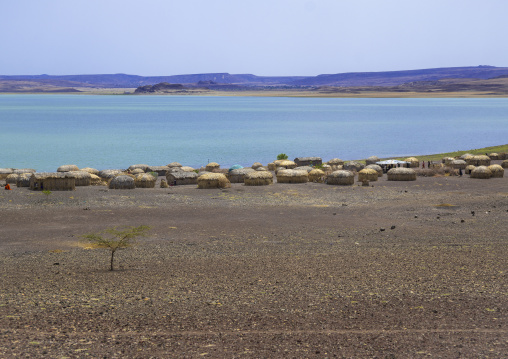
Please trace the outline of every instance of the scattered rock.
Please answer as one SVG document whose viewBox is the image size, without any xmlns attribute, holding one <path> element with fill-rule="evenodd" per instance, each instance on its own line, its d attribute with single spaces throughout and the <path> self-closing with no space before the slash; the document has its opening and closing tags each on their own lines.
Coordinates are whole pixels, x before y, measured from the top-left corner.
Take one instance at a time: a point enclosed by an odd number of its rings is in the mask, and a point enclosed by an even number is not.
<svg viewBox="0 0 508 359">
<path fill-rule="evenodd" d="M 380 228 L 381 233 L 383 231 L 385 231 L 385 228 Z"/>
</svg>

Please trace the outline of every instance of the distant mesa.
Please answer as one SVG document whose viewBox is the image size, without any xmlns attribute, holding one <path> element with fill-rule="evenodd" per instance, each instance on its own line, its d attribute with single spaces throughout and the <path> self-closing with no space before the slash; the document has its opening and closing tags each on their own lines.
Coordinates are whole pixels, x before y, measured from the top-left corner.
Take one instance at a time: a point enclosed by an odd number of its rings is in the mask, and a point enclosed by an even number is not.
<svg viewBox="0 0 508 359">
<path fill-rule="evenodd" d="M 137 87 L 134 93 L 136 94 L 151 93 L 163 93 L 169 91 L 178 90 L 182 90 L 186 88 L 181 84 L 171 84 L 166 82 L 162 82 L 154 85 L 148 85 Z"/>
</svg>

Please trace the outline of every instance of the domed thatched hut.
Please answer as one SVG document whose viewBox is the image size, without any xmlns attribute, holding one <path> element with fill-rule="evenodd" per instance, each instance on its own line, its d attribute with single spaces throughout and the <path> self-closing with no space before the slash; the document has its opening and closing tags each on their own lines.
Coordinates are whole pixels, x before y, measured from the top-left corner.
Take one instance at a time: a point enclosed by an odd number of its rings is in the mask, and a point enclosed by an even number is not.
<svg viewBox="0 0 508 359">
<path fill-rule="evenodd" d="M 75 186 L 90 186 L 91 184 L 91 174 L 85 171 L 69 171 L 68 173 L 75 178 Z"/>
<path fill-rule="evenodd" d="M 197 181 L 198 183 L 198 188 L 201 189 L 224 188 L 228 188 L 231 187 L 231 183 L 224 174 L 220 173 L 207 173 L 198 177 Z"/>
<path fill-rule="evenodd" d="M 57 172 L 64 172 L 79 171 L 79 167 L 75 165 L 63 165 L 59 167 L 58 166 Z"/>
<path fill-rule="evenodd" d="M 137 175 L 145 173 L 142 168 L 136 168 L 132 170 L 129 170 L 129 173 L 136 176 Z"/>
<path fill-rule="evenodd" d="M 467 164 L 465 160 L 454 160 L 449 163 L 449 166 L 455 169 L 462 169 L 464 170 L 466 168 Z"/>
<path fill-rule="evenodd" d="M 323 183 L 325 179 L 325 173 L 323 170 L 319 169 L 313 169 L 309 172 L 308 173 L 309 181 L 312 182 Z"/>
<path fill-rule="evenodd" d="M 355 176 L 353 172 L 345 170 L 337 170 L 328 175 L 326 179 L 326 183 L 330 185 L 352 185 L 354 184 Z"/>
<path fill-rule="evenodd" d="M 293 169 L 297 167 L 297 165 L 294 161 L 286 160 L 275 160 L 274 163 L 276 167 L 281 167 L 287 169 Z"/>
<path fill-rule="evenodd" d="M 107 170 L 103 170 L 99 171 L 99 174 L 98 174 L 100 178 L 108 180 L 122 173 L 122 170 L 113 169 L 109 169 Z"/>
<path fill-rule="evenodd" d="M 0 180 L 3 180 L 7 178 L 7 176 L 13 173 L 13 169 L 9 168 L 0 168 Z"/>
<path fill-rule="evenodd" d="M 488 166 L 488 168 L 491 172 L 492 174 L 492 178 L 500 178 L 504 177 L 504 168 L 499 165 L 496 164 Z"/>
<path fill-rule="evenodd" d="M 466 163 L 469 165 L 480 166 L 488 166 L 491 164 L 491 160 L 489 156 L 483 155 L 479 155 L 477 156 L 473 156 L 469 158 L 466 159 Z"/>
<path fill-rule="evenodd" d="M 366 165 L 377 164 L 375 163 L 380 161 L 380 159 L 376 156 L 372 156 L 366 159 Z"/>
<path fill-rule="evenodd" d="M 244 183 L 245 175 L 251 172 L 255 172 L 255 170 L 251 168 L 242 168 L 240 169 L 235 169 L 229 172 L 228 178 L 231 183 Z"/>
<path fill-rule="evenodd" d="M 383 171 L 382 167 L 376 164 L 373 164 L 366 166 L 365 169 L 371 169 L 375 170 L 378 174 L 378 177 L 382 177 L 383 175 Z"/>
<path fill-rule="evenodd" d="M 275 171 L 277 167 L 275 163 L 276 162 L 271 162 L 270 164 L 269 162 L 267 166 L 269 171 Z"/>
<path fill-rule="evenodd" d="M 308 172 L 305 170 L 283 169 L 278 171 L 276 175 L 277 181 L 279 183 L 305 183 L 309 181 Z"/>
<path fill-rule="evenodd" d="M 169 167 L 165 166 L 150 166 L 147 168 L 147 172 L 154 172 L 158 174 L 158 176 L 166 176 L 169 170 Z"/>
<path fill-rule="evenodd" d="M 91 176 L 90 183 L 93 187 L 94 186 L 106 185 L 107 183 L 101 179 L 98 175 L 92 174 L 89 175 Z"/>
<path fill-rule="evenodd" d="M 259 168 L 259 167 L 263 167 L 263 165 L 259 162 L 255 162 L 252 166 L 251 168 L 255 170 Z"/>
<path fill-rule="evenodd" d="M 13 172 L 11 173 L 17 174 L 34 173 L 37 171 L 34 169 L 25 168 L 23 169 L 13 169 Z"/>
<path fill-rule="evenodd" d="M 139 174 L 135 177 L 134 182 L 136 188 L 154 188 L 157 180 L 155 177 L 150 174 L 146 173 L 142 173 L 144 174 Z"/>
<path fill-rule="evenodd" d="M 445 157 L 442 159 L 442 163 L 448 166 L 456 159 L 452 157 Z"/>
<path fill-rule="evenodd" d="M 195 172 L 193 171 L 189 172 L 185 171 L 175 171 L 177 172 L 172 172 L 167 174 L 166 176 L 167 182 L 169 185 L 188 185 L 197 184 L 199 175 Z"/>
<path fill-rule="evenodd" d="M 254 170 L 256 171 L 268 171 L 268 169 L 264 167 L 259 167 Z"/>
<path fill-rule="evenodd" d="M 139 169 L 143 172 L 147 172 L 147 171 L 150 166 L 145 164 L 137 164 L 129 166 L 128 170 L 132 173 L 134 170 L 138 170 Z"/>
<path fill-rule="evenodd" d="M 304 170 L 308 172 L 309 173 L 315 168 L 311 166 L 297 166 L 297 167 L 293 169 L 298 170 Z"/>
<path fill-rule="evenodd" d="M 404 160 L 404 161 L 409 163 L 410 168 L 418 168 L 419 166 L 419 160 L 415 157 L 409 157 Z"/>
<path fill-rule="evenodd" d="M 471 173 L 476 167 L 477 166 L 471 165 L 467 165 L 465 168 L 465 174 L 471 174 Z"/>
<path fill-rule="evenodd" d="M 205 168 L 205 171 L 209 172 L 213 172 L 214 170 L 218 170 L 220 169 L 220 165 L 219 164 L 215 162 L 210 162 L 212 163 L 208 163 Z"/>
<path fill-rule="evenodd" d="M 167 166 L 167 167 L 172 168 L 176 168 L 183 167 L 180 163 L 176 162 L 171 162 L 173 163 L 169 163 Z"/>
<path fill-rule="evenodd" d="M 508 168 L 508 160 L 504 160 L 501 165 L 504 169 Z"/>
<path fill-rule="evenodd" d="M 462 155 L 458 158 L 466 161 L 467 161 L 467 159 L 474 156 L 475 155 L 473 155 L 469 153 L 466 153 Z"/>
<path fill-rule="evenodd" d="M 333 167 L 331 168 L 335 168 L 339 166 L 343 166 L 344 165 L 344 161 L 338 158 L 335 158 L 330 160 L 326 163 L 331 166 Z"/>
<path fill-rule="evenodd" d="M 109 189 L 133 189 L 135 188 L 135 184 L 134 180 L 131 176 L 125 175 L 118 175 L 110 180 L 108 185 Z"/>
<path fill-rule="evenodd" d="M 479 166 L 477 167 L 471 171 L 470 178 L 484 179 L 488 179 L 492 177 L 492 173 L 487 166 Z"/>
<path fill-rule="evenodd" d="M 400 167 L 402 168 L 394 168 L 390 169 L 387 173 L 388 180 L 391 181 L 415 181 L 416 179 L 416 173 L 413 169 L 409 168 L 404 168 Z"/>
<path fill-rule="evenodd" d="M 33 174 L 31 173 L 22 173 L 24 174 L 19 174 L 16 181 L 16 186 L 19 187 L 30 187 L 30 179 Z"/>
<path fill-rule="evenodd" d="M 246 174 L 244 180 L 244 184 L 247 186 L 256 186 L 269 185 L 273 184 L 273 176 L 271 172 L 267 171 L 254 171 Z"/>
<path fill-rule="evenodd" d="M 183 167 L 179 167 L 182 172 L 183 171 L 186 172 L 192 172 L 196 170 L 192 167 L 188 166 L 181 166 Z M 179 168 L 177 167 L 173 167 L 175 168 Z"/>
<path fill-rule="evenodd" d="M 8 184 L 16 184 L 18 177 L 21 174 L 10 173 L 12 174 L 8 174 L 5 179 L 7 185 Z"/>
<path fill-rule="evenodd" d="M 99 170 L 98 170 L 94 168 L 86 167 L 81 169 L 80 170 L 80 171 L 84 171 L 97 176 L 99 175 Z"/>
<path fill-rule="evenodd" d="M 498 153 L 496 153 L 492 152 L 494 153 L 489 153 L 488 156 L 491 160 L 497 160 L 501 159 L 498 157 L 500 157 Z"/>
<path fill-rule="evenodd" d="M 362 163 L 354 161 L 350 161 L 345 164 L 344 165 L 343 167 L 345 170 L 357 172 L 361 171 L 361 170 L 366 167 Z"/>
<path fill-rule="evenodd" d="M 369 181 L 377 181 L 378 179 L 378 173 L 376 170 L 368 168 L 364 168 L 358 172 L 358 181 L 360 182 Z"/>
</svg>

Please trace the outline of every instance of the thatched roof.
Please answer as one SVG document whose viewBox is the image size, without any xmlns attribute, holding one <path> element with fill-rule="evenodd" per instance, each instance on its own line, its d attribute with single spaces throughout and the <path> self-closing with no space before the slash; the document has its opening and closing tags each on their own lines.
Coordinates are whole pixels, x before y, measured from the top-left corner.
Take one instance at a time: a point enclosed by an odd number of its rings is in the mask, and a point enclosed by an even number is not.
<svg viewBox="0 0 508 359">
<path fill-rule="evenodd" d="M 286 169 L 282 169 L 284 170 L 279 170 L 276 175 L 277 181 L 279 183 L 304 183 L 308 182 L 309 178 L 308 177 L 308 173 L 306 170 Z"/>
<path fill-rule="evenodd" d="M 391 181 L 412 181 L 416 180 L 416 173 L 413 169 L 400 167 L 401 168 L 394 168 L 390 169 L 387 173 L 388 180 Z"/>
<path fill-rule="evenodd" d="M 489 153 L 488 155 L 491 160 L 499 160 L 500 155 L 497 153 L 496 153 L 492 152 L 494 153 Z"/>
<path fill-rule="evenodd" d="M 467 160 L 467 158 L 469 158 L 475 156 L 469 153 L 464 153 L 466 154 L 461 155 L 459 158 L 463 160 Z"/>
<path fill-rule="evenodd" d="M 169 169 L 169 167 L 165 166 L 149 166 L 146 172 L 154 172 L 158 173 L 159 176 L 164 176 L 168 173 Z"/>
<path fill-rule="evenodd" d="M 345 170 L 337 170 L 328 175 L 326 179 L 326 183 L 330 185 L 353 185 L 354 183 L 355 176 L 353 172 Z"/>
<path fill-rule="evenodd" d="M 136 175 L 145 173 L 146 172 L 142 169 L 140 168 L 136 168 L 132 170 L 129 170 L 131 174 Z"/>
<path fill-rule="evenodd" d="M 315 168 L 311 166 L 299 166 L 293 169 L 298 170 L 304 170 L 308 172 L 309 173 Z"/>
<path fill-rule="evenodd" d="M 108 184 L 109 189 L 133 189 L 135 188 L 135 184 L 134 180 L 131 176 L 123 175 L 119 175 L 119 176 L 112 178 L 109 182 L 109 186 Z"/>
<path fill-rule="evenodd" d="M 228 177 L 231 183 L 244 183 L 244 181 L 245 175 L 251 172 L 256 172 L 254 169 L 250 168 L 242 168 L 240 169 L 235 169 L 230 171 L 228 175 Z"/>
<path fill-rule="evenodd" d="M 31 173 L 35 173 L 36 171 L 35 169 L 25 168 L 23 169 L 13 169 L 13 172 L 11 173 L 18 174 Z"/>
<path fill-rule="evenodd" d="M 29 187 L 30 185 L 30 179 L 33 174 L 29 173 L 22 173 L 24 174 L 19 174 L 16 181 L 16 186 L 19 187 Z"/>
<path fill-rule="evenodd" d="M 220 173 L 206 173 L 199 176 L 197 181 L 198 183 L 198 188 L 202 189 L 221 188 L 226 188 L 231 187 L 231 183 L 224 174 Z"/>
<path fill-rule="evenodd" d="M 35 173 L 30 176 L 29 185 L 32 190 L 74 190 L 76 185 L 76 175 L 71 172 L 42 172 L 40 173 Z M 89 175 L 91 175 L 86 172 L 82 172 Z"/>
<path fill-rule="evenodd" d="M 507 167 L 508 169 L 508 160 L 504 160 L 501 165 L 502 167 L 506 169 Z"/>
<path fill-rule="evenodd" d="M 147 173 L 142 173 L 144 174 L 139 174 L 135 177 L 134 181 L 136 189 L 137 188 L 154 188 L 157 179 L 153 176 L 152 175 Z"/>
<path fill-rule="evenodd" d="M 123 173 L 123 171 L 122 170 L 114 169 L 106 169 L 108 170 L 103 170 L 99 171 L 99 177 L 103 178 L 108 179 L 112 178 L 119 174 Z"/>
<path fill-rule="evenodd" d="M 199 176 L 198 174 L 192 171 L 186 172 L 188 171 L 174 171 L 176 172 L 171 172 L 166 174 L 166 177 L 168 184 L 173 185 L 186 185 L 197 184 L 197 180 Z"/>
<path fill-rule="evenodd" d="M 332 166 L 344 165 L 344 161 L 338 158 L 335 158 L 330 160 L 326 163 L 329 165 Z"/>
<path fill-rule="evenodd" d="M 264 167 L 258 167 L 254 170 L 259 171 L 268 171 L 268 169 Z"/>
<path fill-rule="evenodd" d="M 308 174 L 309 178 L 309 181 L 314 182 L 318 182 L 320 183 L 324 181 L 325 173 L 323 170 L 319 169 L 312 169 Z"/>
<path fill-rule="evenodd" d="M 264 167 L 263 166 L 260 162 L 255 162 L 252 166 L 251 168 L 256 169 L 260 167 Z"/>
<path fill-rule="evenodd" d="M 288 169 L 293 169 L 298 166 L 297 165 L 294 161 L 286 160 L 277 160 L 273 162 L 276 166 L 277 167 L 282 167 Z"/>
<path fill-rule="evenodd" d="M 449 165 L 450 166 L 455 169 L 465 169 L 467 165 L 466 161 L 464 160 L 454 160 L 450 162 Z"/>
<path fill-rule="evenodd" d="M 94 174 L 90 174 L 91 177 L 90 184 L 91 185 L 93 186 L 104 185 L 105 183 L 99 176 Z"/>
<path fill-rule="evenodd" d="M 221 166 L 217 163 L 215 162 L 211 162 L 209 163 L 205 166 L 205 170 L 209 172 L 211 172 L 216 169 L 219 169 L 220 167 Z"/>
<path fill-rule="evenodd" d="M 181 170 L 185 172 L 191 172 L 196 170 L 192 167 L 188 166 L 183 166 L 179 168 L 181 169 Z"/>
<path fill-rule="evenodd" d="M 11 168 L 0 168 L 0 180 L 6 179 L 7 176 L 13 173 L 13 169 Z"/>
<path fill-rule="evenodd" d="M 69 172 L 64 172 L 62 173 L 67 173 L 75 178 L 75 185 L 78 186 L 90 186 L 91 184 L 91 174 L 85 171 L 71 171 Z"/>
<path fill-rule="evenodd" d="M 471 171 L 470 178 L 484 179 L 488 179 L 492 177 L 492 173 L 488 167 L 486 166 L 479 166 L 475 168 L 475 169 Z"/>
<path fill-rule="evenodd" d="M 410 167 L 415 168 L 415 167 L 419 167 L 419 160 L 415 157 L 409 157 L 404 160 L 405 162 L 410 162 Z"/>
<path fill-rule="evenodd" d="M 496 164 L 488 166 L 488 168 L 491 172 L 492 174 L 492 178 L 500 178 L 504 177 L 504 169 L 502 166 Z"/>
<path fill-rule="evenodd" d="M 267 171 L 256 171 L 258 170 L 247 173 L 244 178 L 244 184 L 248 186 L 255 186 L 268 185 L 273 184 L 273 176 L 271 172 Z"/>
<path fill-rule="evenodd" d="M 72 165 L 63 165 L 59 167 L 58 166 L 57 172 L 66 172 L 75 171 L 79 171 L 79 167 L 71 164 Z"/>
<path fill-rule="evenodd" d="M 12 173 L 6 176 L 5 180 L 7 184 L 15 184 L 17 180 L 17 179 L 20 174 L 16 174 Z"/>
<path fill-rule="evenodd" d="M 371 156 L 366 159 L 366 163 L 367 165 L 374 164 L 375 164 L 375 163 L 380 161 L 380 158 L 376 156 Z"/>
<path fill-rule="evenodd" d="M 466 159 L 467 164 L 469 164 L 477 166 L 489 166 L 491 162 L 491 160 L 489 156 L 485 155 L 476 155 L 478 156 L 473 156 L 469 158 Z"/>
<path fill-rule="evenodd" d="M 377 181 L 378 179 L 378 173 L 376 170 L 369 168 L 365 168 L 358 172 L 358 181 L 362 181 L 360 182 L 367 181 Z"/>
<path fill-rule="evenodd" d="M 144 172 L 146 172 L 150 166 L 146 164 L 137 164 L 129 166 L 128 170 L 131 171 L 138 169 L 140 169 Z"/>
<path fill-rule="evenodd" d="M 362 163 L 354 161 L 350 161 L 345 164 L 344 164 L 343 168 L 346 170 L 352 171 L 356 171 L 357 172 L 361 170 L 366 166 L 362 164 Z"/>
</svg>

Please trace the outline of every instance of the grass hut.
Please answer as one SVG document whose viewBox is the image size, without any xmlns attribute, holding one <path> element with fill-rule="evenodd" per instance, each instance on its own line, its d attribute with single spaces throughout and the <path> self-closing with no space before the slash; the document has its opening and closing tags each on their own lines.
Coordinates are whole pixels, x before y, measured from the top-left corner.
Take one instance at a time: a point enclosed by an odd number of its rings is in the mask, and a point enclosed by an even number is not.
<svg viewBox="0 0 508 359">
<path fill-rule="evenodd" d="M 465 168 L 465 173 L 467 174 L 471 174 L 471 172 L 477 167 L 473 165 L 467 165 Z"/>
<path fill-rule="evenodd" d="M 489 153 L 488 156 L 491 160 L 500 160 L 500 155 L 497 153 L 496 153 L 492 152 L 494 153 Z"/>
<path fill-rule="evenodd" d="M 191 172 L 195 171 L 195 168 L 188 166 L 183 166 L 178 168 L 182 169 L 180 170 L 186 172 Z M 177 168 L 176 166 L 175 168 Z"/>
<path fill-rule="evenodd" d="M 255 162 L 252 166 L 251 168 L 255 170 L 256 170 L 261 167 L 263 167 L 263 165 L 259 162 Z"/>
<path fill-rule="evenodd" d="M 455 169 L 460 169 L 465 170 L 467 164 L 465 160 L 454 160 L 449 163 L 449 166 Z"/>
<path fill-rule="evenodd" d="M 58 166 L 57 172 L 64 172 L 79 171 L 79 167 L 75 165 L 63 165 L 59 167 Z"/>
<path fill-rule="evenodd" d="M 19 174 L 16 181 L 16 186 L 19 187 L 30 187 L 30 179 L 33 174 L 31 173 L 22 173 L 24 174 Z"/>
<path fill-rule="evenodd" d="M 309 181 L 312 182 L 323 183 L 325 178 L 325 173 L 323 170 L 319 169 L 313 169 L 308 173 Z"/>
<path fill-rule="evenodd" d="M 501 164 L 502 168 L 507 169 L 508 167 L 508 160 L 504 160 Z"/>
<path fill-rule="evenodd" d="M 146 172 L 155 172 L 159 175 L 157 176 L 166 176 L 169 170 L 169 167 L 165 166 L 149 166 Z"/>
<path fill-rule="evenodd" d="M 357 172 L 361 171 L 366 166 L 362 164 L 362 163 L 354 161 L 350 161 L 345 164 L 344 164 L 343 168 L 348 171 L 352 171 Z"/>
<path fill-rule="evenodd" d="M 0 168 L 0 180 L 3 180 L 7 178 L 7 176 L 13 173 L 13 169 L 11 168 Z"/>
<path fill-rule="evenodd" d="M 243 168 L 239 169 L 235 169 L 230 171 L 228 177 L 230 182 L 233 183 L 244 183 L 245 175 L 251 172 L 256 172 L 254 169 L 250 168 Z"/>
<path fill-rule="evenodd" d="M 101 179 L 98 175 L 92 174 L 90 174 L 90 184 L 93 186 L 107 185 L 107 183 Z"/>
<path fill-rule="evenodd" d="M 467 159 L 466 162 L 468 165 L 481 166 L 488 166 L 491 164 L 491 160 L 489 156 L 485 155 L 479 155 L 477 156 L 473 156 Z"/>
<path fill-rule="evenodd" d="M 155 177 L 147 173 L 142 173 L 144 174 L 139 174 L 135 177 L 134 182 L 136 188 L 154 188 L 157 180 Z"/>
<path fill-rule="evenodd" d="M 491 172 L 492 174 L 492 178 L 500 178 L 504 177 L 504 168 L 499 165 L 496 164 L 488 166 L 488 168 Z"/>
<path fill-rule="evenodd" d="M 262 166 L 263 167 L 259 167 L 254 170 L 256 171 L 268 171 L 268 169 Z"/>
<path fill-rule="evenodd" d="M 400 167 L 402 168 L 394 168 L 390 169 L 387 173 L 388 180 L 391 181 L 415 181 L 417 176 L 415 170 L 414 170 L 410 168 L 406 168 Z"/>
<path fill-rule="evenodd" d="M 213 172 L 214 170 L 218 170 L 220 169 L 220 165 L 218 163 L 214 162 L 209 162 L 205 167 L 205 171 L 209 172 Z"/>
<path fill-rule="evenodd" d="M 88 167 L 86 167 L 81 169 L 80 170 L 80 171 L 84 171 L 97 176 L 99 175 L 99 171 L 96 169 Z"/>
<path fill-rule="evenodd" d="M 74 176 L 75 180 L 75 186 L 90 186 L 91 184 L 91 174 L 85 171 L 72 171 L 68 172 L 70 175 Z"/>
<path fill-rule="evenodd" d="M 488 179 L 492 177 L 492 173 L 488 167 L 486 166 L 479 166 L 472 170 L 470 174 L 470 178 L 484 179 Z"/>
<path fill-rule="evenodd" d="M 108 185 L 109 189 L 133 189 L 135 188 L 135 184 L 134 180 L 135 179 L 130 176 L 126 175 L 119 175 L 109 180 Z"/>
<path fill-rule="evenodd" d="M 294 161 L 298 167 L 303 166 L 312 166 L 321 165 L 322 163 L 322 158 L 320 157 L 298 157 L 294 159 Z"/>
<path fill-rule="evenodd" d="M 309 181 L 308 172 L 305 170 L 286 169 L 282 169 L 277 172 L 276 176 L 278 184 L 279 183 L 305 183 Z"/>
<path fill-rule="evenodd" d="M 353 172 L 345 170 L 337 170 L 339 171 L 335 171 L 328 175 L 326 179 L 326 183 L 330 185 L 352 185 L 354 184 L 355 176 Z"/>
<path fill-rule="evenodd" d="M 98 176 L 103 179 L 108 180 L 115 177 L 123 172 L 122 170 L 110 169 L 106 170 L 100 170 Z"/>
<path fill-rule="evenodd" d="M 358 172 L 358 181 L 363 182 L 377 181 L 378 179 L 378 173 L 376 170 L 369 168 L 364 168 Z"/>
<path fill-rule="evenodd" d="M 365 169 L 371 169 L 375 170 L 378 174 L 378 177 L 382 177 L 383 175 L 383 171 L 382 167 L 376 164 L 370 164 L 365 167 Z"/>
<path fill-rule="evenodd" d="M 244 184 L 247 186 L 258 186 L 269 185 L 273 184 L 273 176 L 271 172 L 267 171 L 259 171 L 255 170 L 257 171 L 250 172 L 245 175 L 244 180 Z"/>
<path fill-rule="evenodd" d="M 467 161 L 467 159 L 474 156 L 475 155 L 473 155 L 469 153 L 466 153 L 462 155 L 458 158 L 466 161 Z"/>
<path fill-rule="evenodd" d="M 326 174 L 333 172 L 332 166 L 331 166 L 327 164 L 323 164 L 321 167 L 321 171 L 322 169 L 325 173 Z"/>
<path fill-rule="evenodd" d="M 231 187 L 231 183 L 224 174 L 220 173 L 206 173 L 199 176 L 197 180 L 199 189 L 225 188 Z"/>
<path fill-rule="evenodd" d="M 381 159 L 376 156 L 372 156 L 366 159 L 366 163 L 367 167 L 369 165 L 375 164 L 380 161 L 380 160 Z"/>
<path fill-rule="evenodd" d="M 8 174 L 5 179 L 7 185 L 8 184 L 16 184 L 18 177 L 21 174 L 10 173 L 12 174 Z"/>
<path fill-rule="evenodd" d="M 406 158 L 404 161 L 409 163 L 410 168 L 418 168 L 419 166 L 419 160 L 415 157 L 408 157 L 410 158 Z M 416 180 L 416 177 L 415 178 Z"/>
<path fill-rule="evenodd" d="M 342 166 L 344 165 L 344 161 L 338 158 L 335 158 L 330 160 L 326 163 L 331 166 L 333 167 L 331 168 L 337 168 L 338 166 Z"/>
<path fill-rule="evenodd" d="M 174 172 L 171 172 L 166 175 L 166 179 L 168 184 L 171 185 L 194 185 L 198 183 L 197 179 L 198 179 L 199 175 L 193 171 L 188 172 L 186 171 L 178 171 Z"/>
<path fill-rule="evenodd" d="M 315 168 L 311 166 L 299 166 L 293 169 L 298 170 L 304 170 L 308 172 L 309 173 Z"/>
<path fill-rule="evenodd" d="M 31 190 L 38 190 L 61 191 L 66 191 L 75 190 L 75 186 L 76 180 L 75 176 L 68 172 L 57 172 L 47 173 L 41 172 L 43 173 L 37 173 L 30 175 L 29 186 Z"/>
<path fill-rule="evenodd" d="M 278 160 L 274 161 L 276 167 L 281 167 L 287 169 L 293 169 L 297 167 L 297 165 L 294 161 L 286 160 Z"/>
<path fill-rule="evenodd" d="M 150 166 L 146 164 L 137 164 L 129 166 L 128 171 L 132 172 L 131 173 L 135 170 L 139 169 L 143 171 L 141 172 L 146 172 Z"/>
<path fill-rule="evenodd" d="M 271 162 L 270 164 L 269 162 L 267 166 L 269 171 L 275 171 L 277 167 L 275 163 L 276 162 Z"/>
</svg>

